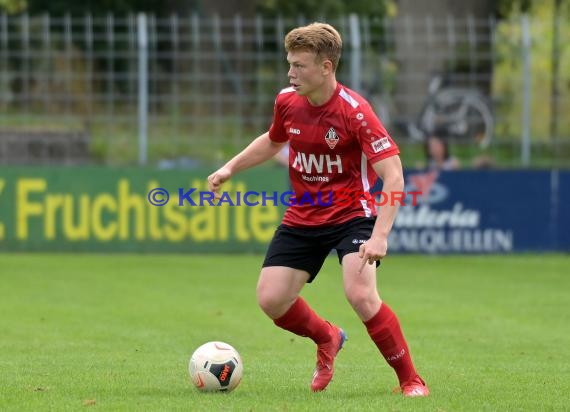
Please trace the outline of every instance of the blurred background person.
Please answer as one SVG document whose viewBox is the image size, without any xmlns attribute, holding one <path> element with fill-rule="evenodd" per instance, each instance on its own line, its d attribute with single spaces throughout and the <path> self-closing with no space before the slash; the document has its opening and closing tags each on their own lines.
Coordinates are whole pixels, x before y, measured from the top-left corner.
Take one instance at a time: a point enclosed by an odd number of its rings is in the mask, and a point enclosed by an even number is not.
<svg viewBox="0 0 570 412">
<path fill-rule="evenodd" d="M 458 159 L 450 153 L 449 145 L 447 141 L 434 132 L 426 139 L 425 145 L 426 163 L 427 161 L 426 168 L 432 170 L 455 170 L 460 169 L 461 165 Z"/>
</svg>

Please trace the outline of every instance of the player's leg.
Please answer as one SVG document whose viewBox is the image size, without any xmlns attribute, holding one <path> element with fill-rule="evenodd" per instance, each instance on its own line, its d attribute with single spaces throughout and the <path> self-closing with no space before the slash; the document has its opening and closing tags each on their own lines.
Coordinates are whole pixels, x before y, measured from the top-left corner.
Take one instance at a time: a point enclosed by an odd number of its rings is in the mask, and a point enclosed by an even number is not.
<svg viewBox="0 0 570 412">
<path fill-rule="evenodd" d="M 311 338 L 317 345 L 317 362 L 316 369 L 311 382 L 311 390 L 320 391 L 326 388 L 332 378 L 334 370 L 334 359 L 341 348 L 346 337 L 341 329 L 320 317 L 299 294 L 302 288 L 310 278 L 309 272 L 280 266 L 263 268 L 258 282 L 257 293 L 258 302 L 263 311 L 272 319 L 276 325 L 299 336 Z"/>
<path fill-rule="evenodd" d="M 271 319 L 275 320 L 283 316 L 294 304 L 299 297 L 300 292 L 311 276 L 305 271 L 283 266 L 270 266 L 262 268 L 257 285 L 257 297 L 259 306 Z"/>
<path fill-rule="evenodd" d="M 328 253 L 327 249 L 318 246 L 313 237 L 302 230 L 280 226 L 269 246 L 260 276 L 257 289 L 257 296 L 260 307 L 273 320 L 276 325 L 297 335 L 310 338 L 317 344 L 317 367 L 311 383 L 311 389 L 315 391 L 323 390 L 332 379 L 334 358 L 345 340 L 345 336 L 343 331 L 320 317 L 299 294 L 305 284 L 312 281 L 319 271 Z"/>
<path fill-rule="evenodd" d="M 347 223 L 346 228 L 339 238 L 336 248 L 343 271 L 343 283 L 346 296 L 349 302 L 366 327 L 370 336 L 388 363 L 396 371 L 403 393 L 407 396 L 425 396 L 430 392 L 417 374 L 410 355 L 408 346 L 402 332 L 398 319 L 386 303 L 382 302 L 377 290 L 376 277 L 376 265 L 366 265 L 362 273 L 357 273 L 362 261 L 358 254 L 359 247 L 362 243 L 370 238 L 375 222 L 375 218 L 360 218 Z"/>
<path fill-rule="evenodd" d="M 378 311 L 381 306 L 381 300 L 377 290 L 376 279 L 376 267 L 373 265 L 366 265 L 360 275 L 356 273 L 359 267 L 354 265 L 361 262 L 357 252 L 347 254 L 342 258 L 343 284 L 345 294 L 349 302 L 361 320 L 365 321 L 373 317 Z"/>
<path fill-rule="evenodd" d="M 396 372 L 402 392 L 405 396 L 427 396 L 429 391 L 423 380 L 419 377 L 413 364 L 409 349 L 397 317 L 386 303 L 382 302 L 377 291 L 376 280 L 376 265 L 366 265 L 362 272 L 358 273 L 361 261 L 357 253 L 349 253 L 342 258 L 343 276 L 343 283 L 346 296 L 351 305 L 366 327 L 369 335 L 387 362 Z"/>
</svg>

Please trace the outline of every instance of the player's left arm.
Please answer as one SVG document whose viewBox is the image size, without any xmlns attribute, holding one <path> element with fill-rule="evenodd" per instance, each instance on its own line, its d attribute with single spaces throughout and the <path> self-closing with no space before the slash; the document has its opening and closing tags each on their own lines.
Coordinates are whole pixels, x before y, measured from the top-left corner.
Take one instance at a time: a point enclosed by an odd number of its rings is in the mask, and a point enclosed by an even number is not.
<svg viewBox="0 0 570 412">
<path fill-rule="evenodd" d="M 386 256 L 388 247 L 388 236 L 391 230 L 397 214 L 400 204 L 401 195 L 404 190 L 404 179 L 401 161 L 399 155 L 393 155 L 376 162 L 372 165 L 377 175 L 383 180 L 383 192 L 387 199 L 386 204 L 381 207 L 381 212 L 378 216 L 371 236 L 369 240 L 360 246 L 359 255 L 363 260 L 360 270 L 365 266 L 366 262 L 372 264 Z"/>
</svg>

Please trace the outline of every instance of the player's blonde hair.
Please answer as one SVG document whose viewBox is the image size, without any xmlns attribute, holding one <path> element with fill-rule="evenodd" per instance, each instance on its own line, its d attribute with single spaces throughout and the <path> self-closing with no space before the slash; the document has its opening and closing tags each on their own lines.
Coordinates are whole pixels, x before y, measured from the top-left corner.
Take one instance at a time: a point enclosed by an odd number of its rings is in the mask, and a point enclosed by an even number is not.
<svg viewBox="0 0 570 412">
<path fill-rule="evenodd" d="M 337 69 L 341 55 L 342 47 L 342 40 L 340 35 L 334 27 L 328 24 L 316 22 L 308 25 L 296 28 L 290 31 L 285 38 L 284 44 L 286 52 L 295 51 L 307 51 L 315 53 L 317 58 L 321 60 L 327 59 L 331 60 L 333 67 L 333 72 Z"/>
</svg>

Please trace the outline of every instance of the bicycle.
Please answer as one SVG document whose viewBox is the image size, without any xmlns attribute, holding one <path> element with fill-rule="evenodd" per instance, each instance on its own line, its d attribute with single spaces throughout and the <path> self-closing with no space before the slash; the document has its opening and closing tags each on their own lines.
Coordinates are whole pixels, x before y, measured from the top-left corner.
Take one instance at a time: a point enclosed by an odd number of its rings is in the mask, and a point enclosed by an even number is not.
<svg viewBox="0 0 570 412">
<path fill-rule="evenodd" d="M 381 94 L 367 93 L 379 116 L 387 127 L 392 126 L 397 128 L 414 141 L 424 141 L 431 134 L 437 132 L 440 137 L 463 142 L 473 142 L 483 149 L 489 146 L 493 138 L 494 120 L 490 103 L 484 94 L 473 88 L 448 87 L 444 85 L 444 79 L 442 75 L 434 75 L 430 81 L 428 88 L 428 93 L 421 110 L 414 120 L 392 120 L 390 110 Z"/>
</svg>

